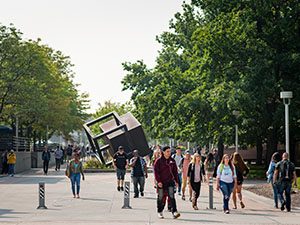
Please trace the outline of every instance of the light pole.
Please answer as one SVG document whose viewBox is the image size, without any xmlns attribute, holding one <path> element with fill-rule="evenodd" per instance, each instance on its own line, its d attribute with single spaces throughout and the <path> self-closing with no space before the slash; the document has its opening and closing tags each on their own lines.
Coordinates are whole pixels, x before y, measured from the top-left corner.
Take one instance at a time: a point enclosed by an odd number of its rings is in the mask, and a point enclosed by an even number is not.
<svg viewBox="0 0 300 225">
<path fill-rule="evenodd" d="M 285 106 L 285 125 L 286 143 L 286 151 L 290 157 L 289 140 L 289 112 L 288 108 L 292 97 L 293 97 L 293 93 L 290 91 L 282 91 L 284 92 L 280 92 L 280 98 L 283 99 L 283 102 Z"/>
<path fill-rule="evenodd" d="M 238 126 L 236 121 L 235 130 L 235 150 L 238 154 Z M 238 112 L 240 111 L 235 110 L 234 109 L 233 114 L 237 119 L 240 113 Z"/>
</svg>

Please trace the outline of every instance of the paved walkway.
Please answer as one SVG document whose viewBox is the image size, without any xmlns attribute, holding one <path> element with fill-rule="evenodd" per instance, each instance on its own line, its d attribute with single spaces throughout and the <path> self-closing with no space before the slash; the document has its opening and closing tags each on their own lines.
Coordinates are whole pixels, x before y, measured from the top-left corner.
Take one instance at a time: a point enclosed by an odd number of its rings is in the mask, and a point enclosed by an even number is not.
<svg viewBox="0 0 300 225">
<path fill-rule="evenodd" d="M 64 171 L 58 172 L 51 170 L 48 176 L 43 176 L 41 170 L 32 170 L 32 171 L 11 177 L 4 177 L 0 178 L 0 224 L 15 224 L 28 225 L 41 224 L 45 225 L 52 224 L 76 225 L 83 224 L 152 224 L 221 224 L 300 224 L 300 209 L 293 209 L 291 213 L 283 212 L 272 208 L 273 204 L 272 200 L 244 191 L 244 195 L 246 207 L 245 209 L 232 210 L 231 214 L 225 215 L 222 211 L 222 196 L 219 192 L 214 191 L 216 210 L 210 210 L 206 209 L 208 205 L 208 186 L 203 184 L 199 201 L 199 211 L 194 211 L 191 207 L 191 202 L 184 201 L 177 197 L 178 208 L 181 214 L 180 219 L 174 220 L 169 212 L 164 212 L 166 218 L 162 220 L 157 218 L 156 207 L 156 194 L 153 186 L 152 173 L 147 181 L 145 195 L 143 198 L 135 199 L 131 198 L 131 203 L 132 209 L 121 209 L 123 205 L 123 193 L 116 191 L 115 182 L 115 175 L 111 173 L 91 174 L 86 174 L 86 181 L 81 182 L 81 199 L 73 199 L 71 194 L 69 181 L 64 175 Z M 46 202 L 47 210 L 37 210 L 38 202 L 38 181 L 46 181 Z"/>
</svg>

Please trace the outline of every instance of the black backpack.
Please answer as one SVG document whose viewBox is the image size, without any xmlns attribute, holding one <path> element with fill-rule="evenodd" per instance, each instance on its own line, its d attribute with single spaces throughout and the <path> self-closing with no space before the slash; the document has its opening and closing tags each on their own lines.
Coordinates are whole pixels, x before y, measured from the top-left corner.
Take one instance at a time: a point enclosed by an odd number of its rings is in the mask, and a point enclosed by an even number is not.
<svg viewBox="0 0 300 225">
<path fill-rule="evenodd" d="M 279 177 L 279 181 L 292 181 L 294 177 L 293 177 L 294 175 L 295 167 L 293 163 L 289 161 L 284 161 L 280 163 Z"/>
</svg>

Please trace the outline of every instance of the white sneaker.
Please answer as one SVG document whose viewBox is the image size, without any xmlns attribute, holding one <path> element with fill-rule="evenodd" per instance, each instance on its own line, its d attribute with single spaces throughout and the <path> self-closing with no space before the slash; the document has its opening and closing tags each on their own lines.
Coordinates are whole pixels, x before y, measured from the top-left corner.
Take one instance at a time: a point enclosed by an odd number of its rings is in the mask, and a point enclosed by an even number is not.
<svg viewBox="0 0 300 225">
<path fill-rule="evenodd" d="M 158 218 L 160 219 L 164 219 L 163 213 L 161 212 L 159 213 L 158 214 Z"/>
<path fill-rule="evenodd" d="M 173 213 L 173 218 L 176 219 L 180 217 L 180 213 L 176 212 Z"/>
</svg>

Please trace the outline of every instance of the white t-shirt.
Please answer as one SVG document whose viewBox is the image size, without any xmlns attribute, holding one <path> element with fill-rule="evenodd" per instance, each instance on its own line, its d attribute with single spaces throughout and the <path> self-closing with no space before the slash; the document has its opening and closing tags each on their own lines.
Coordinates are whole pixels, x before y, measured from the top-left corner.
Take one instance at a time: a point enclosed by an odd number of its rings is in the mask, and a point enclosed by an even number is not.
<svg viewBox="0 0 300 225">
<path fill-rule="evenodd" d="M 233 165 L 234 171 L 234 173 L 232 173 L 232 171 L 229 165 L 228 166 L 224 165 L 223 164 L 222 174 L 221 172 L 221 168 L 222 164 L 221 163 L 218 167 L 217 172 L 217 178 L 220 178 L 221 181 L 228 183 L 232 183 L 236 177 L 236 171 L 234 166 Z"/>
</svg>

